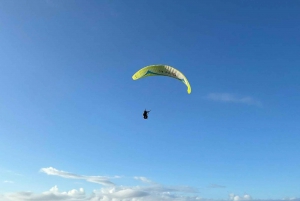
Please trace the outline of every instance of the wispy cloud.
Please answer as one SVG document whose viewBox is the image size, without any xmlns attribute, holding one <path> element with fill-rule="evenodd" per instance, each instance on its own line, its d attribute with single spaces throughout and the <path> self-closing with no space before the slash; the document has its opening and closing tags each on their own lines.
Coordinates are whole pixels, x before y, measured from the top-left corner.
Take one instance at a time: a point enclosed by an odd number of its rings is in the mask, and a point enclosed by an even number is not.
<svg viewBox="0 0 300 201">
<path fill-rule="evenodd" d="M 13 175 L 18 176 L 23 176 L 23 175 L 18 173 L 11 170 L 4 169 L 0 168 L 0 172 L 2 172 Z"/>
<path fill-rule="evenodd" d="M 157 184 L 152 186 L 146 187 L 137 187 L 141 189 L 142 189 L 147 192 L 158 193 L 168 193 L 172 192 L 176 193 L 198 193 L 198 190 L 195 188 L 194 188 L 187 186 L 165 186 Z"/>
<path fill-rule="evenodd" d="M 138 176 L 134 177 L 134 179 L 141 181 L 145 183 L 149 183 L 153 182 L 145 177 L 136 177 Z"/>
<path fill-rule="evenodd" d="M 118 176 L 114 177 L 98 176 L 91 176 L 79 175 L 63 171 L 59 170 L 56 169 L 52 167 L 47 167 L 49 168 L 42 168 L 40 171 L 49 175 L 53 175 L 58 176 L 65 178 L 72 179 L 78 179 L 85 180 L 89 182 L 96 183 L 107 186 L 111 185 L 115 185 L 114 183 L 109 180 L 112 178 L 119 178 Z"/>
<path fill-rule="evenodd" d="M 299 201 L 300 199 L 300 198 L 294 197 L 287 197 L 282 200 L 291 200 L 295 201 L 295 200 Z"/>
<path fill-rule="evenodd" d="M 207 187 L 209 188 L 226 188 L 226 186 L 216 184 L 212 184 Z"/>
<path fill-rule="evenodd" d="M 211 93 L 204 97 L 207 99 L 215 101 L 224 102 L 240 103 L 250 105 L 262 106 L 262 103 L 259 101 L 250 96 L 238 96 L 233 94 L 227 93 Z"/>
<path fill-rule="evenodd" d="M 2 182 L 5 183 L 10 183 L 11 184 L 15 182 L 7 180 L 6 180 Z"/>
</svg>

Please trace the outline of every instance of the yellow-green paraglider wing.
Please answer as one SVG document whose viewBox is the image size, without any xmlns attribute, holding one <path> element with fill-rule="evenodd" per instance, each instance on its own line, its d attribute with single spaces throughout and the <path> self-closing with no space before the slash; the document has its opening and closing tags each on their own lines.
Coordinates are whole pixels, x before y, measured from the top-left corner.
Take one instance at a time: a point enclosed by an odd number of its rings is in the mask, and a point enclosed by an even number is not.
<svg viewBox="0 0 300 201">
<path fill-rule="evenodd" d="M 170 66 L 164 65 L 149 65 L 151 66 L 147 66 L 137 71 L 132 77 L 133 80 L 135 80 L 146 77 L 151 76 L 166 76 L 174 78 L 179 80 L 183 82 L 187 87 L 187 91 L 190 95 L 191 91 L 191 87 L 187 79 L 181 72 L 174 68 Z"/>
</svg>

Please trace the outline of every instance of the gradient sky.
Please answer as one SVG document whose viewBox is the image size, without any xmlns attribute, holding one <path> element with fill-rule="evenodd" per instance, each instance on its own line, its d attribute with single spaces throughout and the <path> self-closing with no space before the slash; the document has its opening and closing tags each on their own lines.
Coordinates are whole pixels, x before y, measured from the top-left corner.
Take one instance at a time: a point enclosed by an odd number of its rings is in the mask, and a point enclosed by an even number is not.
<svg viewBox="0 0 300 201">
<path fill-rule="evenodd" d="M 37 1 L 1 0 L 0 7 L 0 197 L 4 201 L 35 200 L 122 200 L 126 201 L 155 200 L 273 200 L 290 199 L 300 200 L 300 106 L 300 1 L 273 1 L 173 0 L 132 0 L 66 1 L 44 0 Z M 163 77 L 154 77 L 133 81 L 131 77 L 139 69 L 150 64 L 165 64 L 175 67 L 185 74 L 192 87 L 192 94 L 187 94 L 185 85 L 174 79 Z M 142 118 L 143 109 L 152 109 L 148 121 Z"/>
</svg>

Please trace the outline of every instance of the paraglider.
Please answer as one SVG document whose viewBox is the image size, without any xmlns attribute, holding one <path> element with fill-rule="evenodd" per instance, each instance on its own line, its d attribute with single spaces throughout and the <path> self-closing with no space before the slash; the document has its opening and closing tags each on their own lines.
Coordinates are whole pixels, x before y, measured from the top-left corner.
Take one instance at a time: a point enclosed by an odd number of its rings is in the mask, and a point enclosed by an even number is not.
<svg viewBox="0 0 300 201">
<path fill-rule="evenodd" d="M 144 119 L 148 119 L 148 113 L 152 110 L 148 111 L 145 109 L 143 113 L 143 115 Z"/>
<path fill-rule="evenodd" d="M 147 66 L 137 71 L 132 77 L 133 80 L 138 80 L 138 79 L 150 76 L 166 76 L 177 79 L 184 83 L 187 87 L 187 91 L 189 95 L 191 92 L 191 87 L 186 77 L 178 70 L 170 66 L 166 65 L 149 65 L 151 66 Z"/>
<path fill-rule="evenodd" d="M 177 79 L 178 80 L 185 84 L 187 87 L 187 91 L 189 95 L 191 92 L 191 87 L 186 77 L 178 70 L 170 66 L 161 64 L 159 65 L 152 65 L 142 68 L 135 73 L 132 77 L 133 80 L 138 80 L 138 79 L 147 77 L 152 76 L 165 76 Z M 148 113 L 151 111 L 144 110 L 144 111 L 143 115 L 144 119 L 148 119 Z"/>
</svg>

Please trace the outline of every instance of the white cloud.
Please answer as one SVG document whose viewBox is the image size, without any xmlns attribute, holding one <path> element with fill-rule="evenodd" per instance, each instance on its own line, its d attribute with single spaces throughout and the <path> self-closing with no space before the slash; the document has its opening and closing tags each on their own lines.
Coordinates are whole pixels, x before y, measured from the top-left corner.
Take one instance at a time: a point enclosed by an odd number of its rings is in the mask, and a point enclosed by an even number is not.
<svg viewBox="0 0 300 201">
<path fill-rule="evenodd" d="M 228 93 L 211 93 L 207 95 L 206 98 L 210 100 L 222 102 L 228 102 L 241 103 L 251 105 L 262 106 L 261 102 L 249 96 L 242 97 L 240 96 L 235 95 Z"/>
<path fill-rule="evenodd" d="M 59 170 L 56 169 L 52 167 L 47 167 L 49 168 L 42 168 L 40 171 L 49 175 L 53 175 L 58 176 L 65 178 L 72 179 L 80 179 L 85 180 L 89 182 L 96 183 L 107 186 L 112 185 L 116 185 L 108 179 L 110 179 L 110 177 L 102 176 L 89 176 L 79 175 L 63 171 Z M 117 176 L 113 178 L 118 178 L 118 176 Z"/>
<path fill-rule="evenodd" d="M 112 197 L 117 198 L 123 198 L 121 199 L 128 198 L 134 198 L 143 197 L 148 195 L 149 194 L 141 190 L 136 189 L 132 189 L 128 188 L 127 189 L 123 189 L 119 190 L 116 191 L 115 189 L 112 191 L 110 191 L 110 195 L 108 196 Z"/>
<path fill-rule="evenodd" d="M 252 197 L 250 195 L 246 194 L 242 196 L 239 196 L 234 194 L 230 194 L 230 196 L 229 194 L 230 200 L 235 201 L 247 201 L 252 200 Z"/>
</svg>

